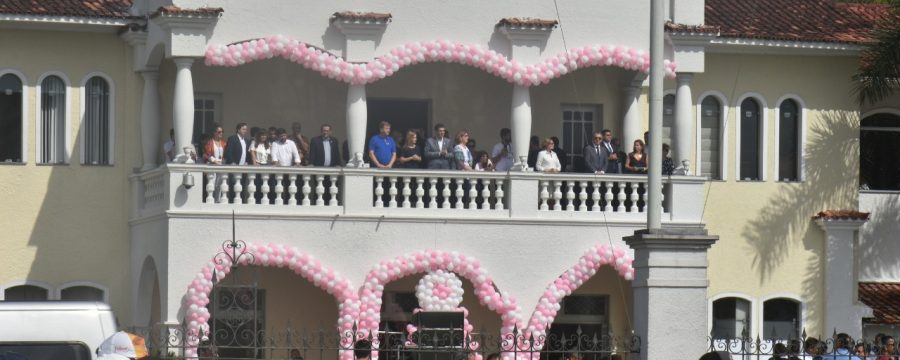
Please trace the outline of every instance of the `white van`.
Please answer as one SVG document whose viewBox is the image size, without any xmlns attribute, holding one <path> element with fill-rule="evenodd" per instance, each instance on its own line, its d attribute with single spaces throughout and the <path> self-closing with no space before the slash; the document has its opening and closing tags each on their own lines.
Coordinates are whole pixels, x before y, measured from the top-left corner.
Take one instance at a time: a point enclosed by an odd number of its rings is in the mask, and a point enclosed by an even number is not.
<svg viewBox="0 0 900 360">
<path fill-rule="evenodd" d="M 96 358 L 96 350 L 105 339 L 117 332 L 117 323 L 109 304 L 97 302 L 46 301 L 26 302 L 0 302 L 0 359 L 59 360 L 90 360 Z"/>
</svg>

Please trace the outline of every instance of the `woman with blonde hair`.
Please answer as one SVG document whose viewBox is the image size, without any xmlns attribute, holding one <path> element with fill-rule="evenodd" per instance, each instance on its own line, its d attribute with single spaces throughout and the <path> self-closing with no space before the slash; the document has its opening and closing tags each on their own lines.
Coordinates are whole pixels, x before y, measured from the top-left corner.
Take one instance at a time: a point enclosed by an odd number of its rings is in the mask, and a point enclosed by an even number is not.
<svg viewBox="0 0 900 360">
<path fill-rule="evenodd" d="M 456 169 L 466 171 L 473 171 L 473 157 L 470 150 L 467 146 L 469 138 L 469 133 L 466 131 L 459 131 L 456 136 L 456 144 L 453 150 L 454 158 L 457 164 Z"/>
<path fill-rule="evenodd" d="M 561 164 L 557 155 L 554 151 L 555 144 L 551 138 L 544 138 L 542 145 L 542 150 L 537 155 L 535 163 L 535 170 L 540 172 L 551 173 L 557 173 L 561 171 Z"/>
<path fill-rule="evenodd" d="M 406 132 L 405 140 L 398 150 L 398 155 L 396 168 L 419 168 L 422 160 L 422 154 L 421 150 L 417 145 L 418 134 L 412 130 Z"/>
</svg>

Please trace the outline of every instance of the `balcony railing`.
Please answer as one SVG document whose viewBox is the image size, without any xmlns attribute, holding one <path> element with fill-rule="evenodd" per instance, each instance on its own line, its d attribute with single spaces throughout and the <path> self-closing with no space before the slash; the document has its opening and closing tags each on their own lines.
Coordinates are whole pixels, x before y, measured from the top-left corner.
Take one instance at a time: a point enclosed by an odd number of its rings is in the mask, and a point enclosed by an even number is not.
<svg viewBox="0 0 900 360">
<path fill-rule="evenodd" d="M 370 216 L 431 218 L 551 220 L 644 222 L 646 214 L 647 178 L 641 175 L 548 174 L 527 172 L 474 172 L 394 169 L 388 170 L 341 168 L 297 167 L 223 166 L 170 164 L 132 176 L 134 191 L 134 218 L 142 218 L 166 212 L 225 212 L 270 213 L 282 215 Z M 685 176 L 664 176 L 663 203 L 664 222 L 694 224 L 701 222 L 705 178 Z"/>
</svg>

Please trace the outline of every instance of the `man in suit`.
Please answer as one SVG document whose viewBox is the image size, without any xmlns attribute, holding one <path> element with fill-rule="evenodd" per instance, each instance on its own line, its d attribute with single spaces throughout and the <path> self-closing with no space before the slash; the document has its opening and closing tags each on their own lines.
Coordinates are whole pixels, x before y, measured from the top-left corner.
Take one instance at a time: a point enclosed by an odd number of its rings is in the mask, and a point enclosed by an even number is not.
<svg viewBox="0 0 900 360">
<path fill-rule="evenodd" d="M 608 167 L 608 157 L 606 151 L 603 146 L 603 141 L 604 137 L 602 132 L 595 132 L 592 137 L 592 143 L 585 146 L 583 151 L 584 165 L 585 172 L 597 174 L 605 174 Z"/>
<path fill-rule="evenodd" d="M 434 126 L 434 137 L 427 139 L 424 154 L 427 169 L 452 169 L 453 158 L 452 151 L 453 145 L 450 139 L 446 136 L 447 132 L 446 128 L 443 124 L 439 123 Z"/>
<path fill-rule="evenodd" d="M 228 138 L 224 152 L 224 163 L 230 165 L 246 165 L 247 163 L 249 145 L 247 142 L 246 138 L 248 134 L 248 128 L 247 124 L 242 122 L 236 126 L 236 133 Z"/>
<path fill-rule="evenodd" d="M 321 135 L 311 139 L 309 150 L 309 158 L 310 164 L 314 166 L 335 167 L 341 165 L 341 159 L 339 147 L 339 142 L 332 135 L 332 127 L 328 124 L 321 125 Z"/>
<path fill-rule="evenodd" d="M 620 157 L 621 154 L 618 148 L 613 141 L 613 137 L 612 133 L 608 128 L 601 131 L 603 138 L 601 149 L 604 153 L 604 155 L 607 159 L 607 163 L 605 173 L 614 174 L 621 173 L 621 164 L 623 161 Z"/>
</svg>

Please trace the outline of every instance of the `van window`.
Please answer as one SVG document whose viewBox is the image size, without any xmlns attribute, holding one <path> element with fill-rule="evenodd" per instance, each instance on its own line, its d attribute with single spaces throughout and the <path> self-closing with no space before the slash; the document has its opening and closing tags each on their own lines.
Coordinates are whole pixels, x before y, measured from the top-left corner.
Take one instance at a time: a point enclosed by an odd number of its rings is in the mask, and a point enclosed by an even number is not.
<svg viewBox="0 0 900 360">
<path fill-rule="evenodd" d="M 92 360 L 91 353 L 86 344 L 80 343 L 0 343 L 0 360 L 17 360 L 21 359 L 36 360 Z"/>
</svg>

